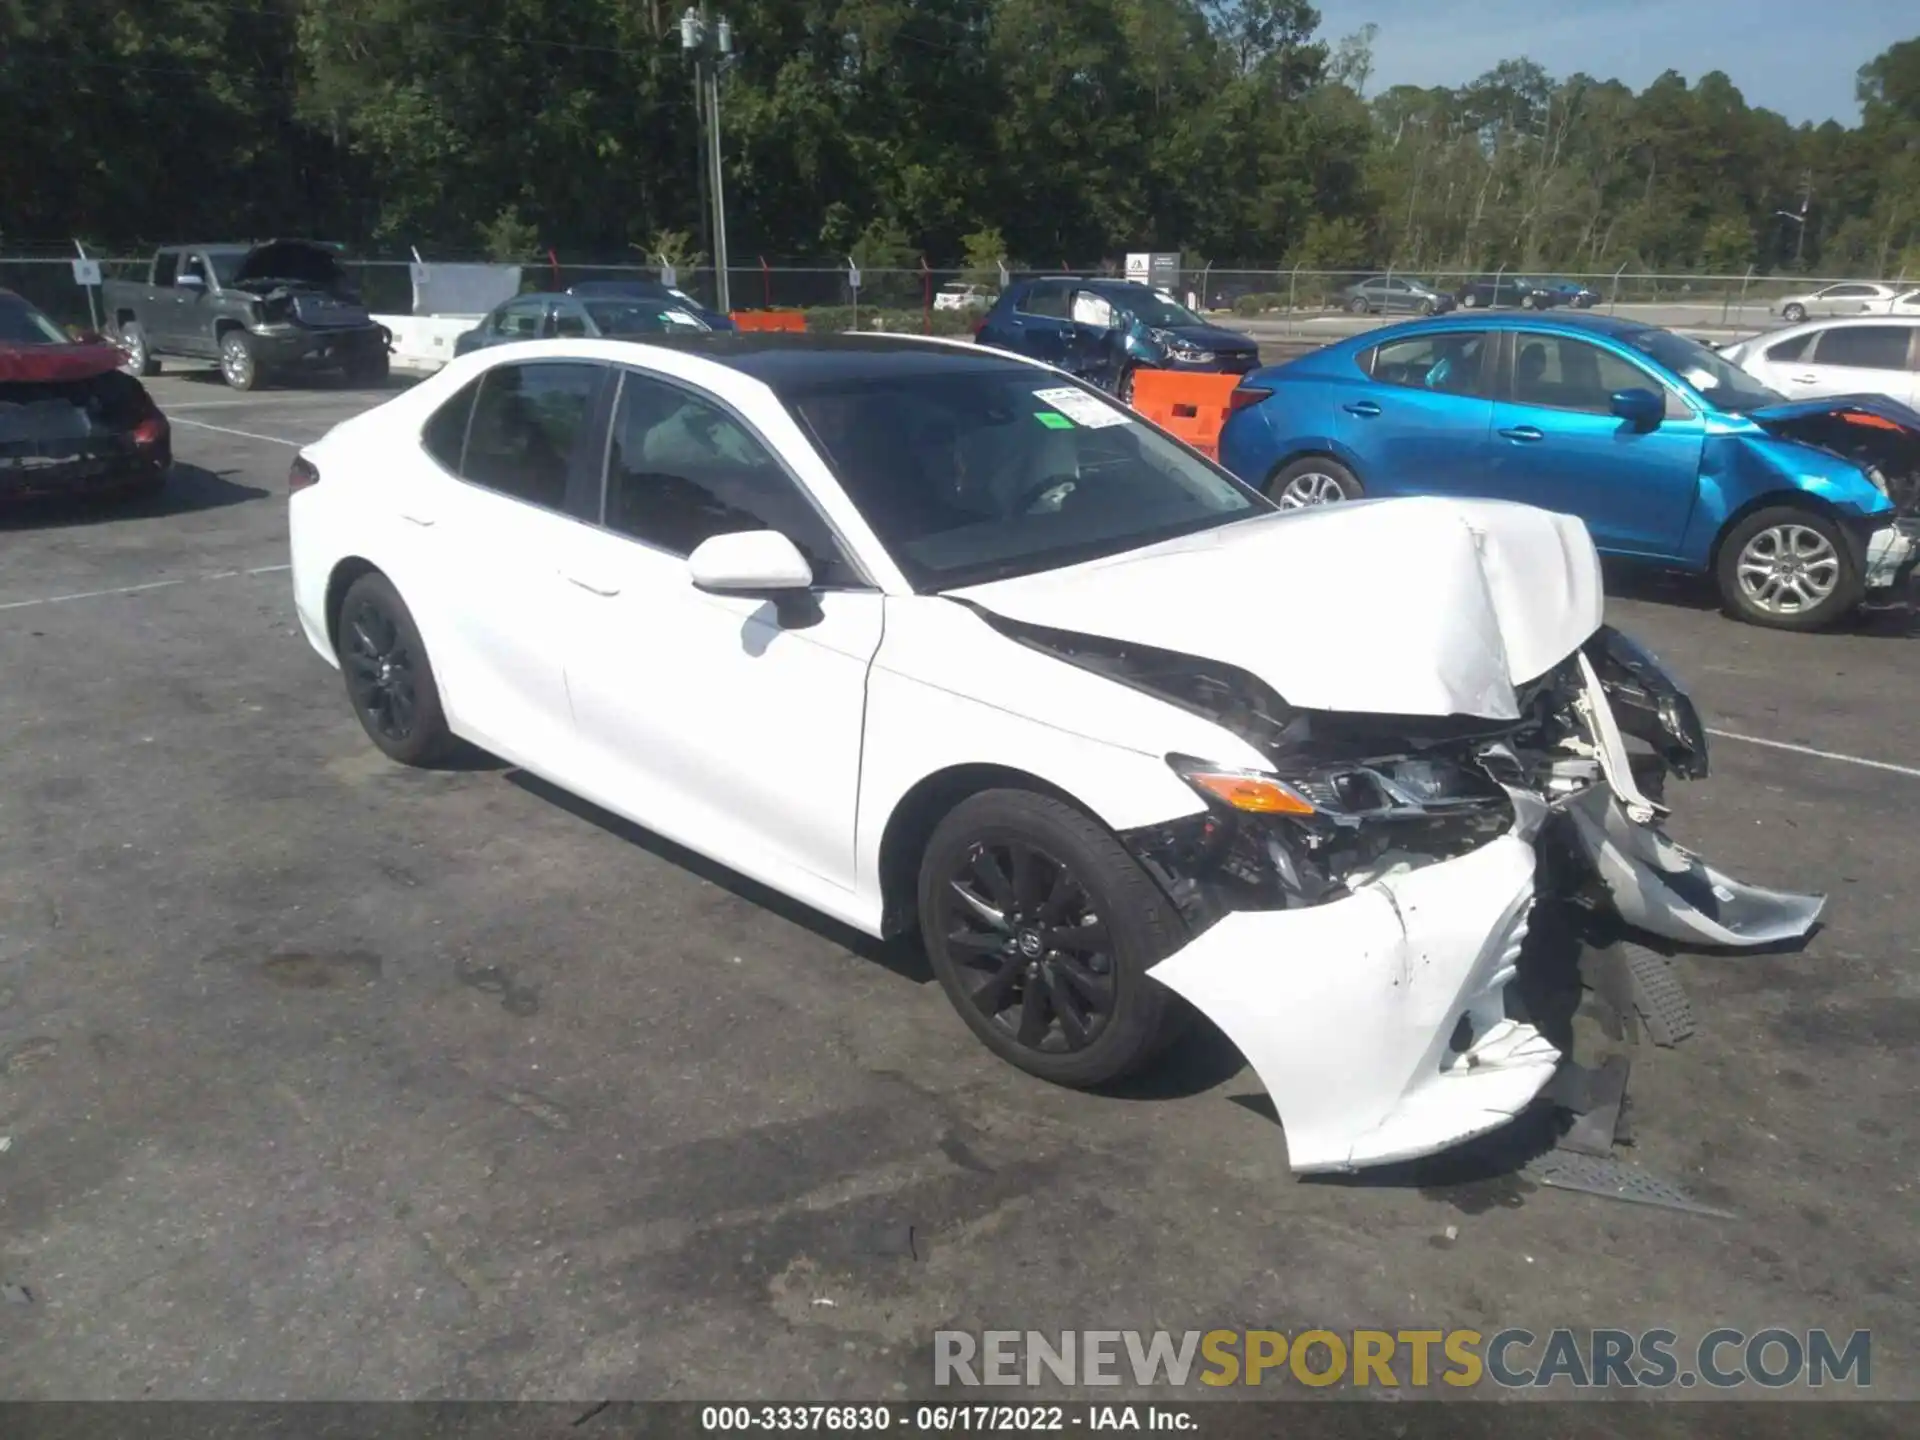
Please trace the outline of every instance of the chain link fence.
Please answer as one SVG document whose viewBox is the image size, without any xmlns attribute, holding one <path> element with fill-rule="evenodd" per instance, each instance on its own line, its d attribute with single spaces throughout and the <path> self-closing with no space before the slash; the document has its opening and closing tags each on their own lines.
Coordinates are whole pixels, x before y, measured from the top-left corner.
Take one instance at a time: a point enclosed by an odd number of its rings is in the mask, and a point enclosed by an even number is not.
<svg viewBox="0 0 1920 1440">
<path fill-rule="evenodd" d="M 1203 266 L 1184 269 L 1170 289 L 1179 302 L 1256 330 L 1312 336 L 1314 322 L 1345 312 L 1419 314 L 1427 295 L 1463 300 L 1473 282 L 1482 303 L 1518 304 L 1521 278 L 1583 288 L 1582 306 L 1698 329 L 1752 330 L 1777 320 L 1787 303 L 1834 286 L 1884 286 L 1898 294 L 1920 289 L 1920 278 L 1901 274 L 1871 282 L 1848 277 L 1613 272 L 1536 272 L 1399 269 L 1339 270 L 1296 268 L 1256 269 Z M 846 265 L 758 265 L 729 267 L 726 299 L 734 310 L 787 309 L 806 311 L 813 330 L 883 329 L 954 335 L 970 333 L 1001 288 L 1002 273 L 947 268 L 863 268 L 857 290 Z M 98 294 L 74 282 L 71 254 L 0 255 L 0 289 L 14 290 L 61 322 L 79 328 L 109 324 Z M 413 296 L 408 258 L 349 258 L 345 267 L 371 311 L 407 315 Z M 525 291 L 556 290 L 587 280 L 659 278 L 659 266 L 580 262 L 552 257 L 522 263 L 521 286 Z M 675 284 L 707 306 L 719 304 L 717 277 L 710 268 L 678 270 Z M 139 280 L 147 274 L 148 257 L 114 256 L 98 258 L 103 280 Z M 1047 273 L 1119 277 L 1119 266 L 1108 260 L 1083 267 L 1006 269 L 1009 281 Z M 1870 296 L 1842 295 L 1806 305 L 1810 315 L 1859 313 Z M 473 256 L 426 257 L 424 263 L 470 263 Z"/>
</svg>

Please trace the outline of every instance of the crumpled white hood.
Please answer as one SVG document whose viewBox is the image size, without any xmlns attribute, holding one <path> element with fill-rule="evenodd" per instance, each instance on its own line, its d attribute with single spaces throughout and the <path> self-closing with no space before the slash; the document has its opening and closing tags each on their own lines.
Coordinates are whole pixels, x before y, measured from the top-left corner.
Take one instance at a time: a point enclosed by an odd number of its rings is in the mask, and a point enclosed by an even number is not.
<svg viewBox="0 0 1920 1440">
<path fill-rule="evenodd" d="M 1580 646 L 1602 624 L 1604 599 L 1599 560 L 1583 522 L 1574 517 L 1507 502 L 1426 497 L 1333 505 L 1272 515 L 1087 564 L 973 587 L 953 593 L 1013 620 L 1214 659 L 1260 676 L 1293 706 L 1349 712 L 1517 718 L 1514 686 L 1542 675 Z"/>
</svg>

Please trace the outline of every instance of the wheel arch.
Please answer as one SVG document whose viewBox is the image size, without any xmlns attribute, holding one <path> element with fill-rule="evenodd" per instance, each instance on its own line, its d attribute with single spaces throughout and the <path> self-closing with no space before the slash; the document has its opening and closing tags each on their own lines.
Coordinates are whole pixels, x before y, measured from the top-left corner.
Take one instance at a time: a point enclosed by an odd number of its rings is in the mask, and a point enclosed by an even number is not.
<svg viewBox="0 0 1920 1440">
<path fill-rule="evenodd" d="M 245 322 L 231 316 L 224 316 L 216 319 L 213 326 L 213 333 L 216 341 L 223 340 L 228 333 L 236 330 L 243 331 L 247 329 Z"/>
<path fill-rule="evenodd" d="M 1035 773 L 1008 765 L 970 762 L 949 766 L 922 777 L 901 796 L 886 820 L 878 851 L 878 879 L 881 902 L 881 929 L 884 937 L 898 936 L 912 929 L 917 919 L 917 894 L 920 863 L 929 840 L 942 819 L 963 801 L 976 794 L 995 789 L 1019 789 L 1045 795 L 1075 808 L 1103 828 L 1107 823 L 1067 790 Z"/>
<path fill-rule="evenodd" d="M 1316 438 L 1295 444 L 1273 461 L 1263 477 L 1259 488 L 1263 494 L 1270 494 L 1274 482 L 1282 471 L 1292 464 L 1305 459 L 1326 459 L 1337 463 L 1347 470 L 1365 487 L 1367 481 L 1355 459 L 1345 448 L 1328 439 Z"/>
<path fill-rule="evenodd" d="M 1833 524 L 1849 542 L 1853 539 L 1847 516 L 1834 504 L 1815 493 L 1799 489 L 1776 489 L 1748 498 L 1723 518 L 1715 534 L 1708 553 L 1705 574 L 1716 574 L 1725 542 L 1736 527 L 1753 514 L 1771 508 L 1800 509 L 1819 516 Z"/>
<path fill-rule="evenodd" d="M 380 574 L 391 582 L 391 577 L 376 564 L 362 556 L 350 555 L 338 561 L 329 574 L 323 604 L 323 614 L 328 643 L 337 653 L 339 621 L 346 594 L 354 583 L 367 574 Z"/>
</svg>

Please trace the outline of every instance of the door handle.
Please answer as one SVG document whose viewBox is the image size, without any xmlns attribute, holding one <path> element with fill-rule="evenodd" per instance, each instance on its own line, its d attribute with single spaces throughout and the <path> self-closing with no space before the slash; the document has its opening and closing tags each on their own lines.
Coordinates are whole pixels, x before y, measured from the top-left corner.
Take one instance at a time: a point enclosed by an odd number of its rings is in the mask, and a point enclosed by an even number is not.
<svg viewBox="0 0 1920 1440">
<path fill-rule="evenodd" d="M 1377 403 L 1369 401 L 1360 401 L 1346 404 L 1342 408 L 1348 413 L 1362 417 L 1375 417 L 1381 413 L 1381 408 Z"/>
<path fill-rule="evenodd" d="M 435 522 L 435 518 L 429 515 L 409 513 L 402 511 L 402 518 L 414 525 L 422 527 L 431 527 Z"/>
<path fill-rule="evenodd" d="M 1544 439 L 1544 433 L 1537 428 L 1529 426 L 1521 426 L 1499 430 L 1498 434 L 1512 441 L 1528 443 L 1537 442 Z"/>
<path fill-rule="evenodd" d="M 620 594 L 620 586 L 602 581 L 593 581 L 570 574 L 564 574 L 568 582 L 581 589 L 600 597 L 612 597 Z"/>
<path fill-rule="evenodd" d="M 1812 374 L 1789 376 L 1790 383 L 1807 385 L 1811 385 L 1817 383 L 1818 377 Z"/>
</svg>

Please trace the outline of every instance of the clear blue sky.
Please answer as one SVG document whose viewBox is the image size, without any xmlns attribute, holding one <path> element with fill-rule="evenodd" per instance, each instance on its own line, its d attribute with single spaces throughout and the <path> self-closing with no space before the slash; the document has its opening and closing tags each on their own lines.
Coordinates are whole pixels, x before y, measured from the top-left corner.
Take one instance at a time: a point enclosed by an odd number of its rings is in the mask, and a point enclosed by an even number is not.
<svg viewBox="0 0 1920 1440">
<path fill-rule="evenodd" d="M 1318 0 L 1322 38 L 1332 42 L 1371 21 L 1379 25 L 1368 94 L 1396 84 L 1455 86 L 1464 83 L 1506 58 L 1530 57 L 1557 77 L 1580 71 L 1642 89 L 1667 68 L 1694 80 L 1716 68 L 1728 74 L 1750 104 L 1775 110 L 1792 121 L 1859 120 L 1854 88 L 1856 70 L 1893 42 L 1920 35 L 1920 5 L 1904 0 L 1558 0 Z"/>
</svg>

